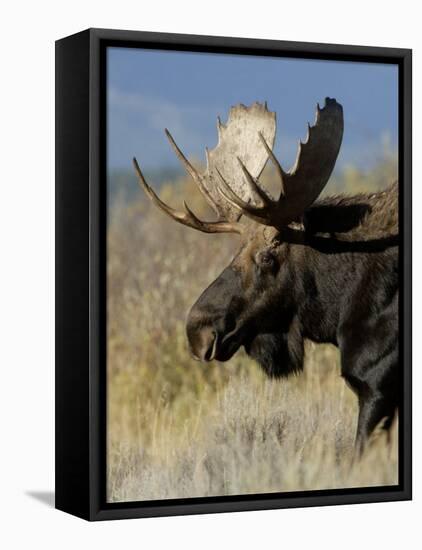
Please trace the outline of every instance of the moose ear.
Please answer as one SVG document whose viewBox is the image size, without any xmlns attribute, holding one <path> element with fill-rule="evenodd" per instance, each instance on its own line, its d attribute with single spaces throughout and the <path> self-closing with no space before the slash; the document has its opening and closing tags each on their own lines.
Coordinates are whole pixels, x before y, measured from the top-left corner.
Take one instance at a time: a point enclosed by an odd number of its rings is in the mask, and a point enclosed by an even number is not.
<svg viewBox="0 0 422 550">
<path fill-rule="evenodd" d="M 371 205 L 364 202 L 357 204 L 347 204 L 347 199 L 339 197 L 336 203 L 334 199 L 330 199 L 330 202 L 321 201 L 310 208 L 304 213 L 303 220 L 303 225 L 306 232 L 310 235 L 318 233 L 342 233 L 350 231 L 360 225 L 364 219 L 366 215 L 370 213 L 372 209 Z"/>
</svg>

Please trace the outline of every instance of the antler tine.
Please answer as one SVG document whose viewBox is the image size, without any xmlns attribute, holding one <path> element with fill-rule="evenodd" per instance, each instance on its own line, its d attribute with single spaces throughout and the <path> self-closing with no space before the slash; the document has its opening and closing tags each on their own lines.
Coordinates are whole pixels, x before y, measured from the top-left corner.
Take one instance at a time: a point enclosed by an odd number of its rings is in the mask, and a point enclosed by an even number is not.
<svg viewBox="0 0 422 550">
<path fill-rule="evenodd" d="M 221 216 L 221 213 L 211 194 L 204 181 L 203 178 L 197 171 L 184 155 L 176 143 L 174 139 L 168 129 L 166 127 L 165 133 L 171 145 L 177 156 L 186 170 L 192 178 L 205 198 L 209 204 L 219 217 Z"/>
<path fill-rule="evenodd" d="M 223 188 L 219 187 L 217 188 L 219 192 L 226 200 L 243 214 L 257 222 L 266 225 L 271 225 L 271 221 L 268 216 L 268 212 L 271 207 L 271 200 L 270 202 L 267 196 L 267 205 L 262 207 L 257 207 L 245 202 L 234 193 L 227 182 L 222 175 L 220 171 L 216 167 L 216 170 Z"/>
<path fill-rule="evenodd" d="M 140 185 L 155 205 L 171 218 L 180 223 L 206 233 L 236 233 L 241 234 L 243 231 L 243 226 L 237 222 L 232 223 L 223 220 L 219 220 L 214 222 L 204 222 L 197 217 L 184 202 L 185 212 L 181 212 L 174 209 L 165 204 L 152 189 L 148 184 L 140 168 L 136 158 L 133 158 L 134 167 L 137 174 Z"/>
<path fill-rule="evenodd" d="M 245 202 L 241 199 L 234 193 L 225 179 L 218 168 L 215 169 L 224 188 L 225 189 L 218 188 L 219 192 L 224 195 L 227 200 L 239 209 L 244 210 L 251 208 L 251 205 Z"/>
<path fill-rule="evenodd" d="M 270 199 L 263 189 L 259 186 L 257 181 L 250 173 L 239 157 L 237 157 L 238 162 L 249 185 L 249 189 L 254 193 L 260 198 L 264 205 L 268 205 Z M 220 176 L 221 178 L 221 173 Z"/>
<path fill-rule="evenodd" d="M 272 150 L 269 146 L 262 133 L 259 131 L 259 137 L 267 153 L 271 159 L 279 175 L 280 182 L 281 188 L 279 199 L 285 196 L 284 181 L 286 177 L 286 174 L 277 158 L 274 154 Z"/>
<path fill-rule="evenodd" d="M 200 176 L 196 170 L 193 166 L 184 155 L 176 143 L 174 139 L 171 134 L 167 128 L 165 128 L 165 133 L 171 145 L 177 156 L 185 168 L 192 178 L 196 183 L 200 184 L 201 180 Z"/>
</svg>

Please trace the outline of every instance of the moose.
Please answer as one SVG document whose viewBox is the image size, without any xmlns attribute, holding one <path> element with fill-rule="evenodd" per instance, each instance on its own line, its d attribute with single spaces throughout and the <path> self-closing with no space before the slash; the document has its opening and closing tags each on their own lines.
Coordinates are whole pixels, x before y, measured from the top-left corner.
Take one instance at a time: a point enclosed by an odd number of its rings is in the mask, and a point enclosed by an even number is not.
<svg viewBox="0 0 422 550">
<path fill-rule="evenodd" d="M 200 361 L 228 361 L 242 345 L 247 354 L 256 360 L 269 377 L 278 378 L 303 371 L 305 338 L 317 343 L 332 343 L 340 349 L 341 375 L 357 396 L 359 408 L 355 448 L 361 453 L 370 435 L 378 425 L 388 429 L 401 402 L 398 340 L 399 266 L 398 239 L 398 183 L 394 182 L 385 191 L 351 196 L 341 195 L 317 200 L 330 178 L 341 146 L 344 126 L 342 106 L 334 99 L 326 98 L 324 107 L 317 106 L 315 123 L 308 126 L 307 139 L 299 142 L 296 160 L 289 172 L 284 170 L 273 152 L 276 129 L 276 117 L 265 104 L 255 103 L 248 107 L 241 104 L 231 108 L 227 124 L 218 123 L 218 145 L 212 150 L 206 150 L 207 168 L 201 174 L 183 154 L 167 129 L 166 134 L 177 156 L 217 215 L 216 221 L 202 221 L 184 202 L 184 211 L 175 210 L 163 202 L 148 184 L 135 158 L 133 162 L 141 186 L 156 206 L 177 222 L 206 233 L 235 233 L 241 236 L 241 247 L 231 262 L 200 296 L 188 314 L 186 328 L 190 351 Z M 268 159 L 272 162 L 279 180 L 280 192 L 276 200 L 258 181 Z"/>
</svg>

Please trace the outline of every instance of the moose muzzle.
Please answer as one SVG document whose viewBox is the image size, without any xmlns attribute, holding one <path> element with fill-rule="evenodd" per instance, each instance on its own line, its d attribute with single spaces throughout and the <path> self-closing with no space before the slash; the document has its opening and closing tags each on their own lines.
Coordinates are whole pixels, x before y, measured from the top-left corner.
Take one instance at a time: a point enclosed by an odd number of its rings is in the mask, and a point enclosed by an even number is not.
<svg viewBox="0 0 422 550">
<path fill-rule="evenodd" d="M 237 320 L 241 312 L 242 297 L 241 293 L 240 274 L 229 265 L 221 274 L 201 295 L 189 312 L 186 328 L 190 351 L 195 358 L 201 361 L 211 361 L 215 359 L 222 361 L 229 359 L 241 345 L 237 328 Z"/>
</svg>

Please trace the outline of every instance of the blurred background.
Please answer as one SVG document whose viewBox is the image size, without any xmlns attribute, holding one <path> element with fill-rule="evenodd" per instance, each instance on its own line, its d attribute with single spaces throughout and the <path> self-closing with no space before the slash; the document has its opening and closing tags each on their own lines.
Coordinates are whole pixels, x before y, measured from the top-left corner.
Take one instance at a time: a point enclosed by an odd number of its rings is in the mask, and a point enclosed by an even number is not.
<svg viewBox="0 0 422 550">
<path fill-rule="evenodd" d="M 257 366 L 241 351 L 227 363 L 198 364 L 189 357 L 185 333 L 185 319 L 191 304 L 229 262 L 239 243 L 237 236 L 206 235 L 178 225 L 156 210 L 139 189 L 130 162 L 135 154 L 150 184 L 170 206 L 180 207 L 185 199 L 202 218 L 213 216 L 191 180 L 182 172 L 162 130 L 167 126 L 183 151 L 200 170 L 204 168 L 204 148 L 216 146 L 216 118 L 226 119 L 231 105 L 267 100 L 269 109 L 277 112 L 276 154 L 287 169 L 294 161 L 298 140 L 306 135 L 306 123 L 314 120 L 316 102 L 323 104 L 325 96 L 335 97 L 344 106 L 345 136 L 336 167 L 324 194 L 374 191 L 387 187 L 397 176 L 398 94 L 397 67 L 384 65 L 149 51 L 136 49 L 112 48 L 108 50 L 108 273 L 108 499 L 112 501 L 139 500 L 397 484 L 397 433 L 389 441 L 380 433 L 359 464 L 351 462 L 358 404 L 340 376 L 338 351 L 332 346 L 307 345 L 305 373 L 287 380 L 268 381 Z M 271 166 L 265 168 L 261 183 L 272 191 L 278 184 Z"/>
</svg>

